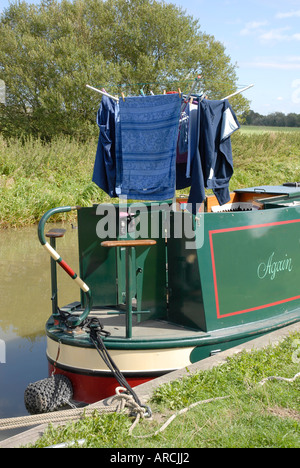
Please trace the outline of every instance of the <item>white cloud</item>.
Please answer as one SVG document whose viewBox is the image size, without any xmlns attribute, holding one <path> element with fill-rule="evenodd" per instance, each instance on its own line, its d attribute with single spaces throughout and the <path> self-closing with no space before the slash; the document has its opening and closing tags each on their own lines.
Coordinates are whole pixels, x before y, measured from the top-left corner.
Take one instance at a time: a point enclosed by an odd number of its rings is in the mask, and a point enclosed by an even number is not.
<svg viewBox="0 0 300 468">
<path fill-rule="evenodd" d="M 292 82 L 292 88 L 296 88 L 294 92 L 292 94 L 292 102 L 296 104 L 299 104 L 300 102 L 300 79 L 297 79 Z"/>
<path fill-rule="evenodd" d="M 264 42 L 278 42 L 300 40 L 300 33 L 289 34 L 285 33 L 290 30 L 289 26 L 284 28 L 280 28 L 274 29 L 267 31 L 260 35 L 260 40 Z"/>
<path fill-rule="evenodd" d="M 297 62 L 299 61 L 300 63 L 300 56 L 287 56 L 286 59 L 288 62 Z"/>
<path fill-rule="evenodd" d="M 266 21 L 253 21 L 245 24 L 245 26 L 240 32 L 241 35 L 248 35 L 261 30 L 262 27 L 267 25 L 269 23 Z"/>
<path fill-rule="evenodd" d="M 300 17 L 300 10 L 295 10 L 297 11 L 293 11 L 282 13 L 284 12 L 276 14 L 276 18 L 281 19 L 296 17 Z"/>
<path fill-rule="evenodd" d="M 260 39 L 264 41 L 278 41 L 287 40 L 289 36 L 287 34 L 283 34 L 290 28 L 286 27 L 284 28 L 273 29 L 268 31 L 267 31 L 260 35 Z"/>
</svg>

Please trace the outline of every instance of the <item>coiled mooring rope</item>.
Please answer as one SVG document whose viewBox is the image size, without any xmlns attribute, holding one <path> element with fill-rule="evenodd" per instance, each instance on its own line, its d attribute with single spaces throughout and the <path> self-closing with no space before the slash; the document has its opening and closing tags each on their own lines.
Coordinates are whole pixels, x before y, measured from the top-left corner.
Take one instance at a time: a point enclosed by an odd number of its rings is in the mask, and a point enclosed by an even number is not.
<svg viewBox="0 0 300 468">
<path fill-rule="evenodd" d="M 106 406 L 101 402 L 92 404 L 82 408 L 76 408 L 48 413 L 23 416 L 19 417 L 0 419 L 0 430 L 5 430 L 50 423 L 63 423 L 71 420 L 73 421 L 97 414 L 119 412 L 123 411 L 126 408 L 139 419 L 147 414 L 147 408 L 138 404 L 134 399 L 132 395 L 125 393 L 126 389 L 121 387 L 117 387 L 115 396 L 111 397 L 111 402 L 108 402 L 108 406 Z"/>
<path fill-rule="evenodd" d="M 100 414 L 104 413 L 121 412 L 126 407 L 130 410 L 131 414 L 135 414 L 136 418 L 129 431 L 130 434 L 139 420 L 147 415 L 147 407 L 141 406 L 136 402 L 132 395 L 123 392 L 127 390 L 122 387 L 117 387 L 116 391 L 116 395 L 112 397 L 110 404 L 105 407 L 102 401 L 82 408 L 71 409 L 50 413 L 17 417 L 14 418 L 0 419 L 0 430 L 5 430 L 50 423 L 63 423 L 70 420 L 74 421 L 86 417 L 93 415 L 96 413 Z M 140 437 L 147 437 L 156 435 L 163 430 L 179 415 L 200 404 L 207 403 L 217 400 L 222 400 L 230 397 L 224 396 L 198 402 L 194 403 L 188 407 L 171 416 L 165 424 L 157 431 L 153 434 L 146 436 L 137 436 Z M 275 376 L 267 377 L 257 384 L 264 385 L 267 381 L 276 380 L 286 381 L 291 383 L 300 377 L 300 373 L 298 373 L 291 379 Z"/>
</svg>

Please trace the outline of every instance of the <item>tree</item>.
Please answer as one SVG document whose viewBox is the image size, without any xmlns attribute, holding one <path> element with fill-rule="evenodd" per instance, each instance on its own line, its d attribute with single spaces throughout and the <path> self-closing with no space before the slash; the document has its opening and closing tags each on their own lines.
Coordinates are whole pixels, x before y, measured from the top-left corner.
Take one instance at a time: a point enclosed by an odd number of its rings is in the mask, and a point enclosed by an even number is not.
<svg viewBox="0 0 300 468">
<path fill-rule="evenodd" d="M 262 115 L 251 110 L 248 113 L 243 115 L 246 125 L 271 126 L 282 127 L 300 127 L 300 114 L 291 113 L 286 115 L 280 112 L 271 113 L 267 115 Z"/>
<path fill-rule="evenodd" d="M 199 23 L 175 5 L 153 0 L 64 0 L 43 0 L 38 7 L 19 0 L 5 10 L 0 21 L 0 78 L 6 82 L 6 106 L 0 105 L 0 131 L 6 136 L 29 134 L 47 139 L 58 133 L 78 136 L 85 138 L 97 130 L 95 124 L 95 114 L 101 98 L 86 88 L 86 84 L 106 89 L 109 93 L 139 93 L 141 88 L 146 92 L 162 93 L 163 88 L 180 89 L 186 93 L 199 72 L 203 73 L 202 88 L 212 98 L 220 98 L 236 90 L 236 78 L 235 68 L 221 43 L 212 36 L 201 33 Z M 242 96 L 237 96 L 233 102 L 238 113 L 248 109 L 248 101 Z"/>
</svg>

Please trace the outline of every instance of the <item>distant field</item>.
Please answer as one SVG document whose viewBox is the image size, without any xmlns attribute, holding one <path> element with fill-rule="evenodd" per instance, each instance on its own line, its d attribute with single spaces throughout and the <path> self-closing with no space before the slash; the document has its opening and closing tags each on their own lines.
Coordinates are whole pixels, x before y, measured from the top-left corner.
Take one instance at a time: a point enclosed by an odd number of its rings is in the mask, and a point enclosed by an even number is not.
<svg viewBox="0 0 300 468">
<path fill-rule="evenodd" d="M 252 133 L 258 134 L 268 132 L 300 132 L 300 127 L 278 127 L 264 126 L 260 126 L 242 125 L 240 130 L 242 133 L 249 134 L 254 134 Z"/>
</svg>

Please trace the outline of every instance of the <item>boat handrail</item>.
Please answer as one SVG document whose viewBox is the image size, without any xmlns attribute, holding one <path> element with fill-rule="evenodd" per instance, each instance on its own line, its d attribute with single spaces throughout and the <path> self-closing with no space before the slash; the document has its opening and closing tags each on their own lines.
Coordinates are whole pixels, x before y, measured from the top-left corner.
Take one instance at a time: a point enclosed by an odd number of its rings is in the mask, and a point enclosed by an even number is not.
<svg viewBox="0 0 300 468">
<path fill-rule="evenodd" d="M 72 211 L 80 209 L 80 206 L 66 206 L 62 207 L 58 207 L 48 210 L 42 217 L 39 223 L 38 228 L 38 234 L 39 240 L 41 244 L 47 251 L 50 255 L 54 262 L 60 265 L 63 269 L 77 284 L 84 293 L 86 297 L 86 304 L 85 308 L 83 312 L 80 316 L 71 314 L 67 319 L 67 326 L 73 328 L 79 326 L 86 319 L 90 312 L 92 305 L 92 297 L 90 289 L 85 283 L 74 271 L 61 257 L 54 247 L 47 242 L 45 236 L 45 226 L 50 217 L 58 213 L 63 213 Z M 50 239 L 55 241 L 55 236 Z"/>
</svg>

